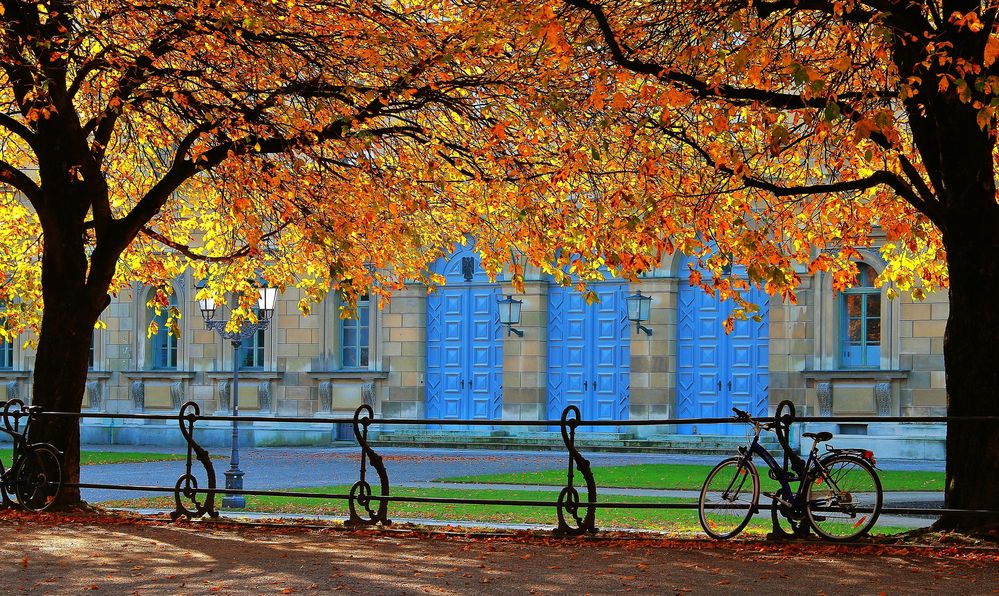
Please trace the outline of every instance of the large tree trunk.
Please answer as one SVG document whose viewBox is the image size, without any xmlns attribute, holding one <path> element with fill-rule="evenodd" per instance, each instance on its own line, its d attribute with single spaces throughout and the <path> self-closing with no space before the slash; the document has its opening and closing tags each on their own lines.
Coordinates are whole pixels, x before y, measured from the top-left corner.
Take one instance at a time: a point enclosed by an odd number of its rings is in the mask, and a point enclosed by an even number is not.
<svg viewBox="0 0 999 596">
<path fill-rule="evenodd" d="M 47 214 L 42 265 L 42 280 L 44 308 L 33 375 L 32 403 L 41 407 L 44 412 L 80 413 L 86 385 L 90 343 L 96 321 L 109 302 L 106 283 L 111 279 L 106 266 L 96 276 L 89 263 L 84 244 L 83 214 L 66 209 Z M 63 453 L 63 481 L 74 485 L 79 482 L 80 420 L 73 417 L 42 415 L 29 430 L 31 442 L 49 442 Z M 79 489 L 71 486 L 64 489 L 58 500 L 60 505 L 71 505 L 80 501 Z"/>
<path fill-rule="evenodd" d="M 95 321 L 82 311 L 81 304 L 70 295 L 63 300 L 55 304 L 46 302 L 33 377 L 33 404 L 41 406 L 47 412 L 80 412 L 87 378 L 89 347 Z M 65 483 L 75 484 L 79 482 L 80 425 L 78 418 L 42 416 L 31 430 L 31 440 L 50 443 L 63 453 L 63 478 Z M 79 488 L 67 487 L 59 498 L 60 504 L 72 504 L 80 501 Z"/>
<path fill-rule="evenodd" d="M 968 196 L 962 197 L 971 208 L 955 210 L 944 235 L 950 274 L 950 310 L 944 344 L 949 416 L 999 416 L 999 314 L 995 292 L 999 285 L 999 213 L 992 190 L 975 200 Z M 948 425 L 946 505 L 950 508 L 999 511 L 999 421 L 952 422 Z M 953 514 L 945 516 L 934 526 L 939 529 L 979 529 L 999 523 L 999 516 Z"/>
</svg>

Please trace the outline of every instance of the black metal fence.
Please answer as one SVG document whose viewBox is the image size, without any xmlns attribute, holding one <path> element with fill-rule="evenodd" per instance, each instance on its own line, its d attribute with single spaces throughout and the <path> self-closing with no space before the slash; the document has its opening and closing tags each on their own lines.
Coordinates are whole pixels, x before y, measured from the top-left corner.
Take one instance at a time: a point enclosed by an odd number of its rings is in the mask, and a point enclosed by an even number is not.
<svg viewBox="0 0 999 596">
<path fill-rule="evenodd" d="M 697 509 L 697 503 L 671 502 L 646 503 L 598 501 L 598 489 L 589 461 L 577 447 L 577 429 L 588 426 L 607 426 L 607 420 L 583 420 L 577 406 L 566 406 L 559 420 L 465 420 L 376 418 L 370 405 L 359 405 L 352 418 L 321 418 L 246 416 L 203 416 L 197 403 L 187 401 L 176 414 L 36 412 L 38 416 L 65 417 L 80 419 L 104 418 L 176 421 L 187 446 L 185 469 L 173 486 L 144 486 L 117 484 L 65 483 L 65 487 L 129 491 L 172 493 L 175 503 L 171 518 L 219 517 L 216 499 L 217 495 L 243 495 L 315 498 L 348 501 L 349 516 L 344 525 L 351 527 L 391 524 L 388 511 L 391 503 L 420 503 L 547 507 L 553 508 L 557 522 L 555 535 L 576 535 L 596 532 L 597 509 Z M 370 444 L 369 431 L 373 425 L 406 425 L 515 427 L 558 427 L 567 453 L 566 481 L 555 501 L 459 498 L 392 495 L 389 472 L 382 457 Z M 208 450 L 198 444 L 194 436 L 197 423 L 208 421 L 235 422 L 275 422 L 326 425 L 335 430 L 337 425 L 349 424 L 360 450 L 358 478 L 346 494 L 292 491 L 226 489 L 217 487 L 215 470 Z M 919 422 L 942 423 L 965 422 L 999 422 L 997 417 L 891 417 L 877 416 L 821 417 L 792 415 L 791 422 L 862 423 Z M 626 420 L 614 421 L 614 425 L 624 427 L 679 425 L 732 424 L 733 418 L 666 419 Z M 999 515 L 999 511 L 936 508 L 886 507 L 880 511 L 885 514 L 937 516 L 948 513 L 968 513 Z M 198 486 L 196 465 L 202 466 L 207 480 L 207 487 Z"/>
</svg>

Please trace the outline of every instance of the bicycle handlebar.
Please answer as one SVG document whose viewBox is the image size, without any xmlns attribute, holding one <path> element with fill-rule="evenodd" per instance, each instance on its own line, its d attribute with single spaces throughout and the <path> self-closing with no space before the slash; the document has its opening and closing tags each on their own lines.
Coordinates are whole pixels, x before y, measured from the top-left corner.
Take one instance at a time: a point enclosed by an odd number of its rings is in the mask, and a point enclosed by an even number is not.
<svg viewBox="0 0 999 596">
<path fill-rule="evenodd" d="M 741 422 L 746 422 L 765 430 L 773 430 L 774 426 L 774 423 L 766 423 L 760 422 L 752 418 L 750 414 L 737 408 L 733 407 L 732 409 L 736 415 L 736 419 Z"/>
</svg>

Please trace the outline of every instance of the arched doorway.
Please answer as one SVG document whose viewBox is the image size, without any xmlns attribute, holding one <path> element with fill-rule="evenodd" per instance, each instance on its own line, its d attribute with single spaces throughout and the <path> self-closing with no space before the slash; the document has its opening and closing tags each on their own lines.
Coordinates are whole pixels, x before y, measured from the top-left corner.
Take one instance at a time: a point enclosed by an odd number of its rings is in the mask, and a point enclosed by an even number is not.
<svg viewBox="0 0 999 596">
<path fill-rule="evenodd" d="M 463 247 L 450 256 L 435 263 L 434 270 L 445 276 L 448 283 L 427 297 L 427 339 L 426 416 L 430 418 L 463 420 L 468 419 L 494 420 L 502 418 L 502 335 L 497 312 L 497 298 L 501 296 L 498 283 L 490 283 L 480 264 L 479 256 L 468 247 Z M 455 429 L 460 427 L 449 426 L 444 429 Z"/>
<path fill-rule="evenodd" d="M 750 300 L 760 306 L 760 321 L 736 319 L 733 331 L 727 335 L 722 324 L 736 306 L 730 301 L 722 302 L 699 287 L 692 287 L 682 281 L 678 293 L 677 354 L 677 417 L 684 418 L 730 417 L 734 406 L 755 416 L 767 415 L 768 397 L 769 344 L 768 295 L 754 287 L 749 294 Z M 737 434 L 742 431 L 742 425 L 681 425 L 678 430 L 684 434 Z M 685 264 L 679 271 L 687 271 Z"/>
</svg>

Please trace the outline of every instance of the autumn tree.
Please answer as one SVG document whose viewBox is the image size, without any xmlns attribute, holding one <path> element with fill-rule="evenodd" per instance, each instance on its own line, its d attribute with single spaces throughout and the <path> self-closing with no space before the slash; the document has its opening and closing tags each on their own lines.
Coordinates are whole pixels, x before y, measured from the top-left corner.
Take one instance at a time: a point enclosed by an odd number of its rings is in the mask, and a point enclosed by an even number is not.
<svg viewBox="0 0 999 596">
<path fill-rule="evenodd" d="M 621 231 L 660 246 L 691 248 L 703 255 L 705 243 L 713 243 L 715 256 L 707 256 L 714 279 L 694 282 L 729 283 L 716 274 L 730 257 L 748 266 L 749 280 L 791 299 L 798 279 L 795 267 L 831 271 L 838 289 L 851 284 L 856 248 L 870 246 L 875 229 L 886 236 L 881 251 L 888 264 L 879 281 L 893 293 L 908 291 L 918 300 L 926 292 L 946 287 L 951 304 L 945 339 L 948 414 L 952 416 L 999 416 L 999 350 L 999 313 L 992 295 L 999 284 L 999 207 L 996 195 L 996 112 L 999 105 L 999 28 L 996 2 L 769 0 L 752 1 L 567 0 L 551 7 L 546 26 L 558 29 L 548 37 L 567 63 L 584 62 L 594 90 L 581 109 L 606 113 L 602 124 L 620 127 L 612 138 L 629 176 L 608 187 L 604 196 L 616 196 L 630 224 Z M 946 499 L 949 507 L 999 511 L 999 423 L 956 421 L 948 425 Z M 948 515 L 938 525 L 945 528 L 983 523 L 983 517 Z"/>
<path fill-rule="evenodd" d="M 0 291 L 7 338 L 26 328 L 38 331 L 32 401 L 50 411 L 79 412 L 84 392 L 90 337 L 111 295 L 136 282 L 160 287 L 190 268 L 208 284 L 201 293 L 242 296 L 236 316 L 249 316 L 249 281 L 260 277 L 279 287 L 297 286 L 304 291 L 302 311 L 332 289 L 349 303 L 366 290 L 387 295 L 409 279 L 429 281 L 425 266 L 476 229 L 488 265 L 495 270 L 509 254 L 512 227 L 498 224 L 500 214 L 526 226 L 532 222 L 519 209 L 492 210 L 489 205 L 509 201 L 517 189 L 512 182 L 559 154 L 560 142 L 530 123 L 550 119 L 543 95 L 549 83 L 520 73 L 513 42 L 536 48 L 539 30 L 517 29 L 514 10 L 461 2 L 272 2 L 268 0 L 116 0 L 28 2 L 0 1 L 0 173 L 4 279 Z M 69 483 L 78 478 L 79 428 L 72 418 L 43 418 L 32 439 L 52 442 L 65 452 Z M 158 292 L 152 305 L 169 310 L 166 292 Z M 516 138 L 504 132 L 507 124 L 528 132 Z M 78 490 L 67 491 L 65 501 L 78 500 Z M 503 30 L 522 41 L 503 41 Z"/>
</svg>

